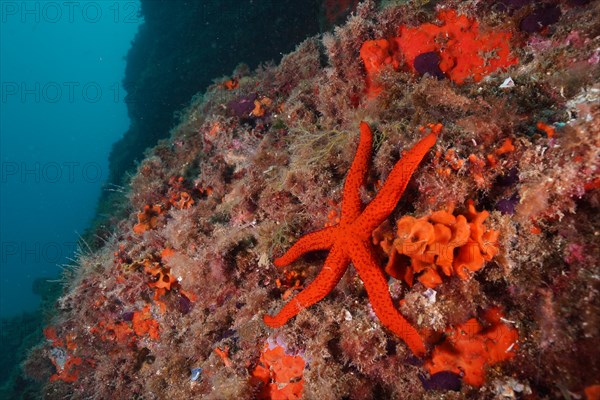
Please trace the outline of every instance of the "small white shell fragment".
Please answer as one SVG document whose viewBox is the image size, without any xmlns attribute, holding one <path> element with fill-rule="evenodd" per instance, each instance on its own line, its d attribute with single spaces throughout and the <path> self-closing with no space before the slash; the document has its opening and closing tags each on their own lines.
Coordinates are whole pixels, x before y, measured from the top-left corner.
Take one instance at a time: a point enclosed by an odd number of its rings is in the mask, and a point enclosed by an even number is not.
<svg viewBox="0 0 600 400">
<path fill-rule="evenodd" d="M 348 310 L 344 310 L 344 319 L 347 321 L 351 321 L 353 319 L 352 315 Z"/>
<path fill-rule="evenodd" d="M 429 288 L 423 292 L 423 295 L 427 298 L 429 303 L 433 305 L 436 301 L 436 297 L 437 293 L 434 289 L 430 288 Z"/>
<path fill-rule="evenodd" d="M 512 78 L 510 77 L 509 77 L 504 80 L 504 82 L 498 87 L 503 89 L 506 88 L 511 88 L 515 86 L 515 84 Z"/>
</svg>

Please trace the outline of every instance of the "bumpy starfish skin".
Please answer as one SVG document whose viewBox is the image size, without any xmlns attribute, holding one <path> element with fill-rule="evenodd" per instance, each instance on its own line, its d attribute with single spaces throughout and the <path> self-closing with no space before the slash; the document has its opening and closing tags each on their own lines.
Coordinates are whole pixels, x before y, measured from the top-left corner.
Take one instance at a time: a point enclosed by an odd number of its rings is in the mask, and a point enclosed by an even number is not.
<svg viewBox="0 0 600 400">
<path fill-rule="evenodd" d="M 387 279 L 373 254 L 373 246 L 371 242 L 371 234 L 392 212 L 404 191 L 411 177 L 423 158 L 436 141 L 442 125 L 430 126 L 431 132 L 404 155 L 391 171 L 385 183 L 376 196 L 362 211 L 359 189 L 364 183 L 371 155 L 372 133 L 367 123 L 360 122 L 360 140 L 356 154 L 347 176 L 344 186 L 341 219 L 339 224 L 303 236 L 281 257 L 273 262 L 279 267 L 288 265 L 305 253 L 316 250 L 330 250 L 322 270 L 310 284 L 289 302 L 274 316 L 264 315 L 264 322 L 271 327 L 276 328 L 283 325 L 302 310 L 323 299 L 337 285 L 351 261 L 363 282 L 374 311 L 383 325 L 401 338 L 416 355 L 425 354 L 425 347 L 419 334 L 404 318 L 395 307 L 390 296 Z"/>
</svg>

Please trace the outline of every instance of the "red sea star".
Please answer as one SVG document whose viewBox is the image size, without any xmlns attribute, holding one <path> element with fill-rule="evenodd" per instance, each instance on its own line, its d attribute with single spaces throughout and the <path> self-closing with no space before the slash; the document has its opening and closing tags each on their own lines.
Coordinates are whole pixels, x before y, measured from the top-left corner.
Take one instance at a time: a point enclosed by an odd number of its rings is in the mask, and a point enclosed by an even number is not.
<svg viewBox="0 0 600 400">
<path fill-rule="evenodd" d="M 273 261 L 278 268 L 289 264 L 308 251 L 329 249 L 330 251 L 323 268 L 314 281 L 289 302 L 274 316 L 264 315 L 264 322 L 272 328 L 280 327 L 302 310 L 323 299 L 337 284 L 345 272 L 351 261 L 363 282 L 374 311 L 383 325 L 401 338 L 416 355 L 424 355 L 425 347 L 419 333 L 403 317 L 394 306 L 389 291 L 387 280 L 381 268 L 376 261 L 371 240 L 372 231 L 380 225 L 395 208 L 413 173 L 431 147 L 435 144 L 438 134 L 442 128 L 441 124 L 430 125 L 431 132 L 404 155 L 402 159 L 394 166 L 385 183 L 376 196 L 364 209 L 359 194 L 359 189 L 364 183 L 371 154 L 372 140 L 372 131 L 366 122 L 360 122 L 360 139 L 357 151 L 347 176 L 344 186 L 341 219 L 339 224 L 303 236 L 281 257 Z"/>
</svg>

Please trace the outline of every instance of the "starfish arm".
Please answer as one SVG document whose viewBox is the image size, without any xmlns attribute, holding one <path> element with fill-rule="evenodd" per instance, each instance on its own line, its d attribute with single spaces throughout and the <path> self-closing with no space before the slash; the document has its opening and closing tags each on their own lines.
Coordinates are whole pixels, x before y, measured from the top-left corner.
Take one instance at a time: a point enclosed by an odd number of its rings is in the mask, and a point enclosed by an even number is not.
<svg viewBox="0 0 600 400">
<path fill-rule="evenodd" d="M 373 135 L 369 125 L 363 121 L 360 124 L 360 138 L 358 147 L 353 161 L 346 178 L 343 191 L 342 210 L 342 214 L 341 218 L 343 222 L 348 222 L 352 221 L 360 214 L 362 207 L 362 203 L 360 199 L 360 188 L 364 183 L 369 161 L 371 156 Z"/>
<path fill-rule="evenodd" d="M 395 307 L 392 301 L 389 291 L 388 283 L 380 267 L 376 262 L 370 246 L 362 242 L 357 241 L 356 246 L 352 246 L 350 254 L 351 259 L 360 277 L 363 282 L 373 309 L 382 324 L 403 340 L 415 355 L 422 356 L 425 352 L 425 347 L 422 338 L 414 327 L 410 325 Z"/>
<path fill-rule="evenodd" d="M 428 135 L 422 139 L 398 161 L 393 168 L 383 186 L 375 197 L 356 220 L 356 226 L 360 226 L 361 232 L 370 237 L 372 231 L 378 227 L 391 213 L 396 206 L 414 172 L 424 157 L 431 148 L 436 143 L 438 130 L 434 130 Z"/>
<path fill-rule="evenodd" d="M 325 250 L 330 248 L 333 244 L 337 229 L 337 225 L 332 227 L 329 227 L 307 234 L 302 237 L 280 257 L 274 260 L 274 264 L 278 267 L 286 266 L 293 262 L 302 255 L 308 252 L 318 250 Z"/>
<path fill-rule="evenodd" d="M 290 319 L 297 315 L 301 310 L 310 306 L 316 303 L 325 297 L 337 284 L 346 270 L 349 263 L 349 258 L 339 246 L 333 246 L 326 260 L 322 270 L 312 282 L 303 290 L 282 308 L 275 316 L 266 315 L 263 317 L 264 323 L 273 328 L 277 328 L 282 326 Z"/>
</svg>

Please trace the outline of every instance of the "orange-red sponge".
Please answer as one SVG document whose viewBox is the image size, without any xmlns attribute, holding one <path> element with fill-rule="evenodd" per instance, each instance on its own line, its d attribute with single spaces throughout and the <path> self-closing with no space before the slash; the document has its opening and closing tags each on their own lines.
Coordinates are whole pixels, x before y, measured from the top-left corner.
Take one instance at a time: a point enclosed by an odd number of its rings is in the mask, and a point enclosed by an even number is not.
<svg viewBox="0 0 600 400">
<path fill-rule="evenodd" d="M 141 311 L 134 312 L 132 320 L 133 329 L 136 335 L 140 337 L 147 335 L 152 339 L 156 340 L 160 338 L 159 331 L 159 326 L 157 321 L 153 319 L 150 310 L 150 306 L 146 305 Z"/>
<path fill-rule="evenodd" d="M 257 399 L 283 400 L 300 399 L 302 395 L 304 382 L 303 378 L 303 374 L 305 366 L 305 361 L 303 357 L 299 355 L 292 355 L 286 354 L 284 348 L 278 344 L 272 345 L 266 344 L 261 354 L 258 365 L 254 369 L 251 374 L 251 382 L 254 386 L 263 383 Z"/>
<path fill-rule="evenodd" d="M 465 383 L 474 386 L 481 386 L 485 381 L 485 368 L 489 365 L 514 358 L 517 346 L 518 333 L 516 329 L 505 324 L 501 319 L 503 315 L 498 308 L 491 308 L 486 311 L 482 317 L 485 327 L 474 317 L 464 323 L 446 331 L 446 340 L 441 344 L 435 347 L 430 358 L 424 365 L 431 375 L 443 371 L 449 371 L 461 375 Z"/>
<path fill-rule="evenodd" d="M 446 10 L 438 13 L 439 26 L 428 22 L 416 27 L 400 26 L 399 36 L 388 39 L 369 40 L 362 44 L 360 55 L 364 63 L 367 75 L 367 93 L 370 98 L 377 96 L 382 90 L 374 82 L 374 76 L 387 66 L 397 69 L 401 66 L 410 71 L 416 72 L 415 59 L 419 56 L 429 53 L 437 55 L 431 60 L 439 60 L 439 65 L 434 67 L 457 84 L 462 84 L 469 79 L 477 82 L 487 75 L 495 71 L 518 63 L 518 59 L 511 54 L 509 43 L 512 33 L 480 28 L 478 22 L 463 15 L 458 15 L 455 10 Z"/>
<path fill-rule="evenodd" d="M 141 213 L 137 213 L 138 223 L 133 227 L 133 231 L 137 234 L 141 234 L 148 230 L 154 229 L 158 224 L 158 218 L 162 212 L 161 205 L 153 205 L 155 206 L 146 205 Z"/>
</svg>

